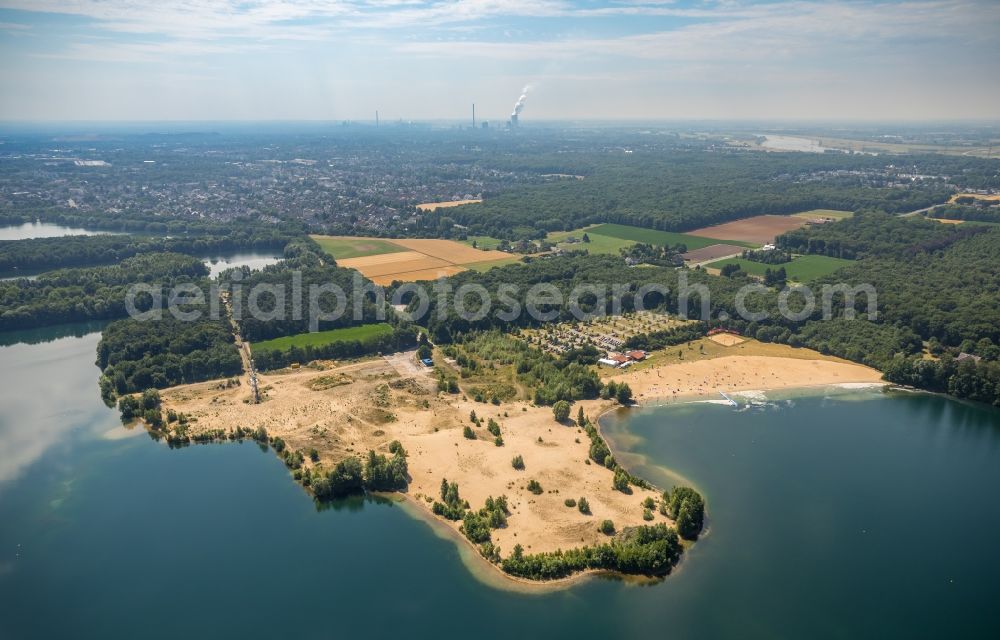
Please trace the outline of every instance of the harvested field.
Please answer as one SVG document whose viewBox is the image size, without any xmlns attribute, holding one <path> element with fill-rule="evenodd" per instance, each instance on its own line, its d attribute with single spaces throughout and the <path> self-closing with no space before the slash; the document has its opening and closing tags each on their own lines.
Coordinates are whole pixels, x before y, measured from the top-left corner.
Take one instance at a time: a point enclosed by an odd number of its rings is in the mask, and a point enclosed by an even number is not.
<svg viewBox="0 0 1000 640">
<path fill-rule="evenodd" d="M 343 255 L 356 256 L 337 260 L 339 266 L 357 270 L 377 284 L 384 285 L 396 280 L 403 281 L 431 280 L 461 272 L 468 266 L 473 269 L 483 265 L 485 271 L 490 266 L 516 261 L 516 257 L 504 252 L 493 250 L 484 251 L 456 241 L 436 239 L 384 239 L 357 237 L 317 237 L 318 242 L 335 243 Z"/>
<path fill-rule="evenodd" d="M 396 280 L 407 282 L 413 282 L 425 280 L 431 280 L 456 274 L 466 270 L 461 266 L 451 265 L 436 268 L 415 270 L 371 277 L 370 279 L 376 284 L 384 286 L 390 284 Z"/>
<path fill-rule="evenodd" d="M 447 208 L 459 206 L 467 204 L 483 202 L 481 199 L 465 199 L 467 200 L 462 200 L 428 203 L 418 204 L 417 208 L 424 211 L 432 211 L 439 208 Z"/>
<path fill-rule="evenodd" d="M 724 240 L 732 240 L 762 244 L 771 243 L 780 234 L 803 226 L 806 221 L 800 217 L 777 215 L 761 215 L 694 230 L 688 233 L 693 235 Z"/>
<path fill-rule="evenodd" d="M 412 271 L 420 271 L 453 266 L 450 262 L 437 258 L 432 258 L 416 251 L 406 251 L 402 253 L 389 254 L 392 256 L 406 256 L 402 259 L 389 262 L 380 262 L 375 264 L 359 265 L 353 264 L 354 260 L 345 260 L 340 262 L 340 266 L 358 270 L 370 279 L 379 276 L 384 276 Z M 368 258 L 356 258 L 356 260 L 365 260 Z"/>
<path fill-rule="evenodd" d="M 697 263 L 716 260 L 723 258 L 741 254 L 745 249 L 744 247 L 726 244 L 716 244 L 693 250 L 681 255 L 685 261 L 690 262 Z"/>
<path fill-rule="evenodd" d="M 427 257 L 425 254 L 413 251 L 407 251 L 401 248 L 399 252 L 374 255 L 354 258 L 338 261 L 339 266 L 361 270 L 368 267 L 375 267 L 381 265 L 398 263 L 399 262 L 420 259 Z"/>
<path fill-rule="evenodd" d="M 477 262 L 493 261 L 511 257 L 510 254 L 499 251 L 485 251 L 473 248 L 464 244 L 450 240 L 434 239 L 396 239 L 391 242 L 410 250 L 419 252 L 427 256 L 442 259 L 454 264 L 465 264 Z"/>
</svg>

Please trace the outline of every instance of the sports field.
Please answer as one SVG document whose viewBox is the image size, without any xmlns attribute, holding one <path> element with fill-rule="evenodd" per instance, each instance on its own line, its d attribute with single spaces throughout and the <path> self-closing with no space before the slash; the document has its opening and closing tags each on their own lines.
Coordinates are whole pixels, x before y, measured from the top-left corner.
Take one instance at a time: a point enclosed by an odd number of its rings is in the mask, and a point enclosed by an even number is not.
<svg viewBox="0 0 1000 640">
<path fill-rule="evenodd" d="M 852 263 L 852 261 L 843 259 L 817 255 L 803 255 L 795 258 L 790 262 L 784 264 L 772 265 L 746 260 L 742 258 L 730 258 L 710 263 L 704 266 L 710 269 L 719 269 L 728 264 L 738 264 L 743 271 L 750 274 L 763 276 L 767 269 L 775 270 L 784 266 L 788 279 L 798 282 L 807 282 L 834 272 L 839 269 Z"/>
<path fill-rule="evenodd" d="M 319 346 L 342 341 L 358 341 L 391 333 L 393 329 L 388 323 L 377 323 L 324 331 L 298 334 L 255 343 L 251 345 L 252 351 L 269 350 L 286 350 L 292 347 Z"/>
<path fill-rule="evenodd" d="M 385 285 L 395 281 L 406 281 L 431 280 L 455 274 L 477 265 L 490 264 L 494 266 L 517 259 L 510 254 L 498 251 L 477 249 L 460 242 L 438 239 L 389 239 L 345 236 L 311 236 L 329 253 L 334 256 L 339 266 L 356 269 L 377 284 Z"/>
</svg>

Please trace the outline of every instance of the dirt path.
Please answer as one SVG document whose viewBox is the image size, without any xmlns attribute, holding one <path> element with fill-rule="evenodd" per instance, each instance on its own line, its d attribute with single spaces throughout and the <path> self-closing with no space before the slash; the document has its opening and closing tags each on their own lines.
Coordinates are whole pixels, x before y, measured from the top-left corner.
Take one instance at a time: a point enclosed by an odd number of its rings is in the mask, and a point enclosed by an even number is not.
<svg viewBox="0 0 1000 640">
<path fill-rule="evenodd" d="M 234 342 L 242 360 L 243 376 L 246 380 L 245 381 L 249 386 L 253 395 L 255 403 L 259 403 L 260 399 L 257 376 L 257 373 L 254 367 L 249 343 L 243 341 L 238 325 L 234 319 L 229 292 L 223 292 L 220 296 L 224 306 L 227 317 L 231 325 L 234 336 Z"/>
</svg>

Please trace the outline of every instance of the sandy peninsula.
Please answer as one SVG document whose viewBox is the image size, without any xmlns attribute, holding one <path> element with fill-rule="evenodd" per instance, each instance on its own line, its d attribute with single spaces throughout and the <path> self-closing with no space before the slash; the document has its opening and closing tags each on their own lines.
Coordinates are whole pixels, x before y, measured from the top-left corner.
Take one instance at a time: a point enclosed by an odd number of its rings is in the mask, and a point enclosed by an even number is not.
<svg viewBox="0 0 1000 640">
<path fill-rule="evenodd" d="M 407 450 L 411 479 L 405 496 L 423 516 L 457 532 L 459 524 L 431 514 L 431 502 L 438 494 L 442 479 L 458 483 L 461 495 L 477 510 L 489 496 L 507 495 L 511 512 L 507 526 L 492 533 L 504 556 L 519 542 L 527 554 L 590 545 L 607 540 L 597 529 L 599 521 L 610 518 L 618 528 L 671 521 L 656 511 L 652 523 L 643 520 L 642 500 L 658 493 L 633 487 L 630 495 L 612 489 L 613 472 L 588 460 L 589 438 L 577 425 L 556 423 L 550 407 L 537 407 L 523 400 L 494 405 L 474 402 L 459 394 L 440 393 L 430 372 L 414 364 L 410 353 L 345 364 L 325 362 L 259 376 L 265 401 L 252 405 L 248 385 L 228 386 L 215 381 L 177 387 L 162 392 L 163 406 L 193 418 L 189 432 L 265 427 L 271 436 L 280 436 L 291 449 L 319 451 L 319 463 L 328 467 L 350 455 L 364 455 L 370 449 L 385 453 L 390 442 L 398 439 Z M 605 380 L 628 381 L 638 402 L 721 391 L 761 390 L 818 385 L 879 382 L 879 371 L 800 349 L 792 350 L 794 354 L 758 355 L 726 355 L 687 362 L 647 366 L 624 372 L 604 370 Z M 572 416 L 581 406 L 592 421 L 615 405 L 611 401 L 589 400 L 574 404 Z M 489 417 L 500 423 L 504 446 L 496 446 L 484 426 Z M 564 504 L 565 499 L 587 497 L 593 513 L 586 515 Z M 544 492 L 537 496 L 526 489 L 529 480 L 539 481 Z M 523 456 L 526 469 L 516 471 L 510 462 L 515 455 Z M 468 418 L 473 410 L 482 419 L 483 427 L 474 427 Z M 462 435 L 465 425 L 472 426 L 478 438 L 470 440 Z"/>
</svg>

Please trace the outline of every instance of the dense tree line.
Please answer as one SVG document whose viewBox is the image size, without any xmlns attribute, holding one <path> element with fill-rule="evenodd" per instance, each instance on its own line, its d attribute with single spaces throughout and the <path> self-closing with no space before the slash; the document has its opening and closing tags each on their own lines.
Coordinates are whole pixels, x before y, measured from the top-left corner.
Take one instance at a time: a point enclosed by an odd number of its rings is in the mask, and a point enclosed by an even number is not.
<svg viewBox="0 0 1000 640">
<path fill-rule="evenodd" d="M 170 287 L 181 282 L 196 282 L 208 274 L 208 269 L 202 261 L 194 257 L 170 253 L 150 253 L 129 258 L 118 264 L 91 268 L 58 270 L 44 274 L 33 280 L 21 279 L 0 282 L 0 330 L 28 328 L 64 323 L 121 318 L 127 315 L 125 303 L 126 292 L 130 284 L 142 282 L 162 285 L 164 291 L 160 301 L 166 309 L 166 294 Z M 153 302 L 150 296 L 144 294 L 136 300 L 147 309 Z"/>
<path fill-rule="evenodd" d="M 584 570 L 603 570 L 629 574 L 659 576 L 667 574 L 680 558 L 682 548 L 676 531 L 661 523 L 654 526 L 639 526 L 625 531 L 609 543 L 566 550 L 525 555 L 522 545 L 516 545 L 509 556 L 501 561 L 500 566 L 505 572 L 515 576 L 538 580 L 548 580 L 562 578 Z"/>
<path fill-rule="evenodd" d="M 182 321 L 169 316 L 159 320 L 140 321 L 131 319 L 115 321 L 105 327 L 97 349 L 97 365 L 103 370 L 100 382 L 103 397 L 107 399 L 149 388 L 164 388 L 181 384 L 239 375 L 242 370 L 241 358 L 235 346 L 231 327 L 226 319 L 214 320 Z"/>
<path fill-rule="evenodd" d="M 702 337 L 707 333 L 709 326 L 705 321 L 677 326 L 654 332 L 633 335 L 627 339 L 624 346 L 628 349 L 636 349 L 648 351 L 652 351 L 693 341 Z"/>
<path fill-rule="evenodd" d="M 409 481 L 406 451 L 395 440 L 390 446 L 390 458 L 370 450 L 363 464 L 356 456 L 351 456 L 337 463 L 330 469 L 325 469 L 320 465 L 313 466 L 305 482 L 311 489 L 315 497 L 320 500 L 327 500 L 368 491 L 395 491 L 405 489 Z"/>
<path fill-rule="evenodd" d="M 671 266 L 675 267 L 682 266 L 684 262 L 682 255 L 687 251 L 686 245 L 680 244 L 671 247 L 642 243 L 636 243 L 620 250 L 621 255 L 628 261 L 634 263 L 661 266 Z"/>
<path fill-rule="evenodd" d="M 253 231 L 234 229 L 230 234 L 180 237 L 157 237 L 122 235 L 85 235 L 0 241 L 0 274 L 28 274 L 62 268 L 114 264 L 140 254 L 170 252 L 202 257 L 237 251 L 281 251 L 292 238 L 275 230 Z"/>
<path fill-rule="evenodd" d="M 898 217 L 879 211 L 859 211 L 852 217 L 838 222 L 805 227 L 782 234 L 775 241 L 779 248 L 795 253 L 823 255 L 848 259 L 882 256 L 899 256 L 905 253 L 912 254 L 932 248 L 942 248 L 965 237 L 986 231 L 985 227 L 965 228 L 953 225 L 946 225 L 916 217 Z"/>
<path fill-rule="evenodd" d="M 792 256 L 789 252 L 777 249 L 770 250 L 748 249 L 741 254 L 741 258 L 755 262 L 774 265 L 787 263 L 792 260 Z"/>
<path fill-rule="evenodd" d="M 676 487 L 669 491 L 663 493 L 662 510 L 675 521 L 678 534 L 683 538 L 689 540 L 697 539 L 704 526 L 705 504 L 701 495 L 693 489 L 688 487 Z"/>
</svg>

